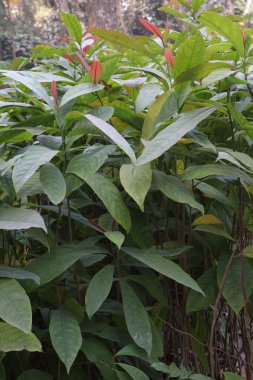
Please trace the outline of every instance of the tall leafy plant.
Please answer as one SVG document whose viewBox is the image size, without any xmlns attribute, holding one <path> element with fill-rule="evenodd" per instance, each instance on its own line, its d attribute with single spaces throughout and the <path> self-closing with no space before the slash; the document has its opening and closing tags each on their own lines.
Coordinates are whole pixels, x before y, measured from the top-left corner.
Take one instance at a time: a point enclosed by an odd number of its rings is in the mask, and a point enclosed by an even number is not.
<svg viewBox="0 0 253 380">
<path fill-rule="evenodd" d="M 69 33 L 69 45 L 66 49 L 40 45 L 33 49 L 34 69 L 22 70 L 26 61 L 19 59 L 1 65 L 0 195 L 1 262 L 0 273 L 0 350 L 2 354 L 0 372 L 3 379 L 131 379 L 138 380 L 172 378 L 200 380 L 225 377 L 229 380 L 245 373 L 251 380 L 253 357 L 251 339 L 253 278 L 252 271 L 252 210 L 251 200 L 253 180 L 252 137 L 252 32 L 239 27 L 238 18 L 218 15 L 215 11 L 201 12 L 203 1 L 181 2 L 186 12 L 182 14 L 171 8 L 161 8 L 187 24 L 189 31 L 180 33 L 170 30 L 167 22 L 163 30 L 141 18 L 140 23 L 151 33 L 151 37 L 130 37 L 119 32 L 98 29 L 84 33 L 75 15 L 62 13 L 61 18 Z"/>
</svg>

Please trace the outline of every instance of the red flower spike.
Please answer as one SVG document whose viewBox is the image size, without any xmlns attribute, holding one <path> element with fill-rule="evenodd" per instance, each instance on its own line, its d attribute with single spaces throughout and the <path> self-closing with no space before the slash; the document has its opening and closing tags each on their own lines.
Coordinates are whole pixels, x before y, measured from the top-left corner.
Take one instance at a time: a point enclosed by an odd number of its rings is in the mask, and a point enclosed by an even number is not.
<svg viewBox="0 0 253 380">
<path fill-rule="evenodd" d="M 162 39 L 162 34 L 158 27 L 151 23 L 141 18 L 139 18 L 139 20 L 144 27 L 149 31 L 158 37 Z"/>
<path fill-rule="evenodd" d="M 95 60 L 93 60 L 89 74 L 91 79 L 94 84 L 98 84 L 102 73 L 102 65 L 99 61 Z"/>
<path fill-rule="evenodd" d="M 246 34 L 244 29 L 242 28 L 241 30 L 242 38 L 244 46 L 245 49 L 246 46 Z"/>
<path fill-rule="evenodd" d="M 173 69 L 174 65 L 174 57 L 171 51 L 166 47 L 164 50 L 164 54 L 165 58 L 171 69 Z"/>
<path fill-rule="evenodd" d="M 168 16 L 167 16 L 165 24 L 165 32 L 169 33 L 169 25 Z"/>
<path fill-rule="evenodd" d="M 80 53 L 76 53 L 76 55 L 78 59 L 81 63 L 84 68 L 87 72 L 90 72 L 90 68 L 87 62 L 85 61 Z"/>
<path fill-rule="evenodd" d="M 64 53 L 64 57 L 72 63 L 75 63 L 75 59 L 67 53 Z"/>
<path fill-rule="evenodd" d="M 51 91 L 53 98 L 56 104 L 57 102 L 57 84 L 55 80 L 53 80 L 51 84 Z"/>
</svg>

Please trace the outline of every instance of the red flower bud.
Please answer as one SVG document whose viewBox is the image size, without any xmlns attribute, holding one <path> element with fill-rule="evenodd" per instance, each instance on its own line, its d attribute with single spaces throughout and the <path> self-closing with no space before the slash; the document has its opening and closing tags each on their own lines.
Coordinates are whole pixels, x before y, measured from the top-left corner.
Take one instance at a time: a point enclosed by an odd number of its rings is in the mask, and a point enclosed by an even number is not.
<svg viewBox="0 0 253 380">
<path fill-rule="evenodd" d="M 165 32 L 169 33 L 169 24 L 168 17 L 166 18 L 165 27 Z"/>
<path fill-rule="evenodd" d="M 64 57 L 72 63 L 75 63 L 75 59 L 67 53 L 64 53 Z"/>
<path fill-rule="evenodd" d="M 165 58 L 171 69 L 173 69 L 174 65 L 174 57 L 171 51 L 166 47 L 164 50 L 164 54 Z"/>
<path fill-rule="evenodd" d="M 97 61 L 98 60 L 93 60 L 89 74 L 92 81 L 95 84 L 99 83 L 100 78 L 102 73 L 102 66 L 101 62 Z"/>
<path fill-rule="evenodd" d="M 51 91 L 53 98 L 56 104 L 57 102 L 57 84 L 55 80 L 53 80 L 51 84 Z"/>
<path fill-rule="evenodd" d="M 244 29 L 242 28 L 241 30 L 242 38 L 244 46 L 245 49 L 246 46 L 246 34 Z"/>
<path fill-rule="evenodd" d="M 161 39 L 162 39 L 162 34 L 159 28 L 153 24 L 141 18 L 139 18 L 139 20 L 144 27 L 149 31 Z"/>
<path fill-rule="evenodd" d="M 90 68 L 88 64 L 84 59 L 80 53 L 76 53 L 76 55 L 78 59 L 81 63 L 84 68 L 87 72 L 90 72 Z"/>
</svg>

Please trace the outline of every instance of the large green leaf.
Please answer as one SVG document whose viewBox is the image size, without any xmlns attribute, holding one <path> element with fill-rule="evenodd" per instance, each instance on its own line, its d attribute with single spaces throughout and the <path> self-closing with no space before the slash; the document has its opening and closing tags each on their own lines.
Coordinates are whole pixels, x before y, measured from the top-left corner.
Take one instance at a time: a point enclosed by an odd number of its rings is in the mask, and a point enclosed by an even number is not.
<svg viewBox="0 0 253 380">
<path fill-rule="evenodd" d="M 218 33 L 227 38 L 228 42 L 229 40 L 237 50 L 241 57 L 245 56 L 244 55 L 244 48 L 241 30 L 240 29 L 240 24 L 232 22 L 229 16 L 220 15 L 215 12 L 208 11 L 202 13 L 200 18 L 202 22 L 214 31 Z"/>
<path fill-rule="evenodd" d="M 153 131 L 157 124 L 164 121 L 169 119 L 177 112 L 178 108 L 178 98 L 176 93 L 170 90 L 165 92 L 156 99 L 149 109 L 145 117 L 143 126 L 142 131 L 142 137 L 148 141 L 151 137 Z"/>
<path fill-rule="evenodd" d="M 149 380 L 149 378 L 143 371 L 138 368 L 135 367 L 128 364 L 122 363 L 118 363 L 118 367 L 119 366 L 127 372 L 133 380 Z"/>
<path fill-rule="evenodd" d="M 50 163 L 43 166 L 40 171 L 40 181 L 42 188 L 44 191 L 48 196 L 51 202 L 56 205 L 60 203 L 64 198 L 66 194 L 66 185 L 65 180 L 60 170 L 54 165 Z"/>
<path fill-rule="evenodd" d="M 113 355 L 105 344 L 99 340 L 91 337 L 85 337 L 83 341 L 82 348 L 83 353 L 84 353 L 88 360 L 96 366 L 101 374 L 105 380 L 116 380 L 117 378 L 115 371 L 113 367 Z"/>
<path fill-rule="evenodd" d="M 59 151 L 49 149 L 45 147 L 41 146 L 33 146 L 28 150 L 16 161 L 14 165 L 12 177 L 15 190 L 18 192 L 29 178 L 33 175 L 40 166 L 50 161 Z"/>
<path fill-rule="evenodd" d="M 216 164 L 203 164 L 205 165 L 196 166 L 192 166 L 187 168 L 182 176 L 182 180 L 186 180 L 199 179 L 211 176 L 220 176 L 236 180 L 239 178 L 247 183 L 253 183 L 252 179 L 245 173 L 242 171 L 238 169 L 228 165 L 222 164 L 224 165 Z"/>
<path fill-rule="evenodd" d="M 233 310 L 238 316 L 245 303 L 243 301 L 247 302 L 252 293 L 253 285 L 253 276 L 251 268 L 246 258 L 242 257 L 234 257 L 229 267 L 225 282 L 222 293 L 224 297 Z M 223 282 L 223 278 L 227 268 L 230 258 L 226 255 L 222 255 L 219 260 L 217 275 L 218 283 L 220 288 Z M 246 299 L 244 301 L 244 295 L 245 295 Z"/>
<path fill-rule="evenodd" d="M 160 171 L 155 170 L 153 173 L 153 184 L 162 192 L 169 198 L 175 201 L 175 202 L 187 204 L 194 208 L 198 209 L 204 215 L 204 207 L 200 203 L 195 200 L 194 195 L 184 184 L 180 179 L 174 176 L 167 175 Z"/>
<path fill-rule="evenodd" d="M 32 227 L 40 228 L 47 232 L 47 230 L 43 219 L 39 213 L 33 210 L 27 209 L 23 207 L 18 208 L 10 207 L 0 207 L 0 229 L 7 230 L 11 230 L 28 229 Z"/>
<path fill-rule="evenodd" d="M 243 380 L 243 377 L 240 376 L 236 374 L 229 372 L 224 372 L 225 380 Z"/>
<path fill-rule="evenodd" d="M 101 200 L 109 212 L 116 221 L 128 232 L 129 232 L 131 225 L 131 221 L 129 212 L 122 199 L 121 194 L 114 184 L 108 179 L 99 174 L 95 173 L 86 177 L 86 181 L 91 188 L 94 192 Z"/>
<path fill-rule="evenodd" d="M 123 247 L 122 250 L 134 258 L 138 261 L 140 261 L 149 267 L 153 269 L 167 277 L 172 279 L 179 283 L 180 283 L 203 294 L 203 292 L 196 282 L 185 272 L 181 268 L 181 267 L 172 261 L 165 258 L 160 254 L 163 252 L 153 248 L 149 249 L 142 249 Z"/>
<path fill-rule="evenodd" d="M 107 297 L 110 291 L 113 281 L 114 265 L 107 265 L 95 274 L 95 275 L 91 280 L 87 289 L 85 299 L 86 309 L 89 319 L 95 314 Z"/>
<path fill-rule="evenodd" d="M 103 85 L 97 84 L 86 83 L 82 83 L 75 86 L 71 87 L 70 88 L 63 96 L 60 103 L 60 107 L 62 107 L 69 102 L 74 99 L 75 99 L 80 96 L 95 92 L 103 89 L 104 87 Z"/>
<path fill-rule="evenodd" d="M 90 256 L 97 253 L 107 253 L 103 248 L 94 246 L 93 247 L 87 246 L 80 244 L 75 244 L 62 246 L 54 250 L 49 254 L 47 253 L 32 261 L 25 267 L 26 270 L 31 272 L 39 276 L 41 280 L 40 285 L 43 285 L 49 282 L 58 276 L 65 271 L 71 266 L 78 260 L 83 257 Z M 27 290 L 32 290 L 36 288 L 36 284 L 35 284 L 30 281 L 25 286 Z"/>
<path fill-rule="evenodd" d="M 158 95 L 161 95 L 162 91 L 163 91 L 161 87 L 156 83 L 147 83 L 143 85 L 143 86 L 140 90 L 136 99 L 135 103 L 136 113 L 140 113 L 144 111 L 146 107 L 150 106 Z"/>
<path fill-rule="evenodd" d="M 197 281 L 198 285 L 200 286 L 203 291 L 205 295 L 200 295 L 197 291 L 191 290 L 188 297 L 186 306 L 187 312 L 191 312 L 201 310 L 203 310 L 207 308 L 215 302 L 216 297 L 218 293 L 217 276 L 217 272 L 216 268 L 210 268 L 201 275 Z"/>
<path fill-rule="evenodd" d="M 0 266 L 0 278 L 11 278 L 24 280 L 25 279 L 30 279 L 37 283 L 39 285 L 40 283 L 40 277 L 32 273 L 22 269 L 18 267 L 12 267 L 4 266 Z"/>
<path fill-rule="evenodd" d="M 43 372 L 35 369 L 31 369 L 24 372 L 19 376 L 17 380 L 53 380 L 53 375 L 47 374 L 49 373 Z"/>
<path fill-rule="evenodd" d="M 135 166 L 131 164 L 123 164 L 120 169 L 120 180 L 123 186 L 126 191 L 136 202 L 139 206 L 142 211 L 144 211 L 144 201 L 147 193 L 151 185 L 152 177 L 152 172 L 150 164 L 146 164 L 142 166 Z"/>
<path fill-rule="evenodd" d="M 14 279 L 0 279 L 0 318 L 11 325 L 16 327 L 28 334 L 31 330 L 32 324 L 32 313 L 30 301 L 26 293 L 20 284 Z"/>
<path fill-rule="evenodd" d="M 69 13 L 61 12 L 60 16 L 62 21 L 68 29 L 70 36 L 72 36 L 75 41 L 79 43 L 79 45 L 81 45 L 82 39 L 82 28 L 80 23 L 77 17 L 73 14 Z"/>
<path fill-rule="evenodd" d="M 103 165 L 109 154 L 111 154 L 116 148 L 112 145 L 108 145 L 104 146 L 94 146 L 83 153 L 83 154 L 75 156 L 71 159 L 67 169 L 67 173 L 72 173 L 79 177 L 85 181 L 89 174 L 94 173 Z"/>
<path fill-rule="evenodd" d="M 144 348 L 146 352 L 150 355 L 152 348 L 152 332 L 150 322 L 146 311 L 143 305 L 133 289 L 125 280 L 121 279 L 120 284 L 121 292 L 123 303 L 124 314 L 128 330 L 131 336 L 134 341 L 139 347 Z"/>
<path fill-rule="evenodd" d="M 184 135 L 194 129 L 200 122 L 206 118 L 216 110 L 219 106 L 214 106 L 210 107 L 205 107 L 198 109 L 192 111 L 181 115 L 179 119 L 168 126 L 159 133 L 150 141 L 142 140 L 144 146 L 144 150 L 140 157 L 139 157 L 137 161 L 137 165 L 142 165 L 153 160 L 157 158 L 178 142 Z"/>
<path fill-rule="evenodd" d="M 80 327 L 76 319 L 73 314 L 64 308 L 61 308 L 53 312 L 50 322 L 49 327 L 49 331 L 52 344 L 60 359 L 60 360 L 65 364 L 68 374 L 82 344 L 82 337 Z"/>
<path fill-rule="evenodd" d="M 129 144 L 119 133 L 115 128 L 101 119 L 89 114 L 86 114 L 85 117 L 100 130 L 107 136 L 117 145 L 128 155 L 134 164 L 136 160 L 135 155 L 133 150 Z"/>
<path fill-rule="evenodd" d="M 206 49 L 205 46 L 205 42 L 202 36 L 198 33 L 191 37 L 186 39 L 184 43 L 180 46 L 177 52 L 175 59 L 173 73 L 174 77 L 177 78 L 181 74 L 191 68 L 204 62 Z"/>
<path fill-rule="evenodd" d="M 17 328 L 6 323 L 0 321 L 0 351 L 6 352 L 13 351 L 19 351 L 26 350 L 30 352 L 41 351 L 41 345 L 39 341 L 34 334 L 30 333 L 25 333 Z"/>
</svg>

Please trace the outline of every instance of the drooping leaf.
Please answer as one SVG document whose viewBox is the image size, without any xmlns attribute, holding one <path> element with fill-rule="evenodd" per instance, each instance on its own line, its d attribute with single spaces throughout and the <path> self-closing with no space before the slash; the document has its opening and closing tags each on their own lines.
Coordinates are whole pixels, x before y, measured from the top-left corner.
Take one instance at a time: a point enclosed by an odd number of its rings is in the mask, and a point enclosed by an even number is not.
<svg viewBox="0 0 253 380">
<path fill-rule="evenodd" d="M 14 279 L 0 279 L 0 318 L 11 325 L 16 327 L 26 333 L 28 333 L 31 331 L 32 323 L 32 313 L 30 301 L 25 291 L 19 283 Z"/>
<path fill-rule="evenodd" d="M 49 331 L 52 344 L 60 359 L 60 360 L 65 364 L 68 374 L 82 344 L 82 337 L 80 327 L 76 319 L 73 314 L 64 308 L 61 308 L 53 312 L 50 322 L 49 327 Z"/>
<path fill-rule="evenodd" d="M 233 240 L 233 239 L 229 233 L 223 228 L 216 225 L 204 224 L 198 224 L 194 229 L 194 231 L 198 231 L 203 232 L 214 234 L 225 238 L 226 239 Z"/>
<path fill-rule="evenodd" d="M 228 303 L 238 316 L 240 311 L 243 307 L 245 302 L 247 302 L 252 292 L 253 286 L 253 276 L 251 268 L 246 258 L 242 257 L 234 257 L 231 262 L 228 270 L 223 289 L 222 293 L 224 297 Z M 222 255 L 219 260 L 217 272 L 217 276 L 219 287 L 222 285 L 225 273 L 230 259 L 227 255 Z M 245 294 L 246 299 L 243 298 Z"/>
<path fill-rule="evenodd" d="M 162 192 L 169 198 L 175 201 L 175 202 L 187 204 L 194 208 L 198 209 L 203 215 L 204 212 L 204 207 L 200 203 L 195 200 L 194 195 L 184 184 L 180 179 L 174 176 L 169 176 L 164 173 L 160 171 L 155 170 L 153 173 L 153 184 Z"/>
<path fill-rule="evenodd" d="M 110 291 L 113 281 L 114 265 L 107 265 L 95 274 L 95 275 L 91 280 L 87 289 L 85 299 L 86 311 L 90 319 L 98 310 L 107 297 Z"/>
<path fill-rule="evenodd" d="M 48 196 L 51 202 L 56 205 L 60 203 L 64 198 L 66 194 L 66 185 L 65 180 L 60 170 L 54 165 L 50 163 L 49 164 L 43 165 L 43 166 L 40 171 L 40 181 L 42 188 L 44 191 Z"/>
<path fill-rule="evenodd" d="M 120 169 L 120 180 L 123 186 L 126 191 L 136 202 L 139 206 L 142 211 L 144 211 L 144 201 L 147 193 L 151 185 L 152 177 L 152 172 L 150 164 L 146 164 L 142 166 L 135 166 L 131 164 L 123 164 Z"/>
<path fill-rule="evenodd" d="M 149 249 L 142 249 L 123 247 L 122 251 L 128 254 L 134 258 L 138 261 L 140 261 L 149 267 L 153 269 L 167 277 L 172 279 L 179 283 L 180 283 L 203 294 L 203 292 L 196 282 L 185 272 L 181 268 L 181 267 L 172 261 L 167 259 L 162 256 L 159 250 L 153 248 Z"/>
<path fill-rule="evenodd" d="M 144 146 L 144 150 L 140 157 L 139 157 L 137 161 L 137 165 L 142 165 L 155 159 L 162 155 L 166 151 L 171 147 L 177 143 L 184 135 L 194 129 L 200 122 L 206 118 L 216 110 L 219 106 L 214 106 L 212 107 L 204 107 L 181 115 L 179 119 L 171 124 L 160 132 L 150 141 L 146 141 L 142 140 Z"/>
<path fill-rule="evenodd" d="M 199 217 L 194 220 L 192 225 L 195 226 L 203 224 L 212 225 L 217 225 L 222 224 L 222 221 L 213 215 L 209 214 L 207 214 L 200 217 Z"/>
<path fill-rule="evenodd" d="M 18 192 L 29 178 L 33 175 L 40 166 L 50 161 L 59 151 L 49 149 L 45 147 L 39 146 L 32 146 L 29 150 L 24 153 L 15 163 L 14 165 L 12 177 L 15 190 Z"/>
<path fill-rule="evenodd" d="M 135 367 L 128 364 L 122 363 L 118 363 L 118 367 L 119 366 L 127 372 L 133 380 L 149 380 L 149 378 L 143 371 L 138 368 Z"/>
<path fill-rule="evenodd" d="M 47 230 L 43 219 L 41 215 L 36 211 L 22 207 L 19 208 L 15 207 L 0 207 L 0 229 L 7 230 L 13 230 L 28 229 L 32 227 L 36 228 L 40 228 L 47 232 Z"/>
<path fill-rule="evenodd" d="M 61 108 L 69 102 L 74 99 L 75 99 L 80 96 L 99 91 L 103 89 L 104 87 L 103 85 L 97 84 L 86 83 L 82 83 L 75 86 L 71 87 L 70 88 L 63 96 L 61 100 L 59 108 L 60 107 Z"/>
<path fill-rule="evenodd" d="M 104 233 L 107 238 L 112 242 L 117 245 L 118 249 L 120 249 L 125 239 L 124 233 L 123 235 L 120 231 L 107 231 Z"/>
<path fill-rule="evenodd" d="M 6 323 L 0 321 L 0 350 L 4 352 L 17 351 L 21 351 L 26 350 L 30 352 L 41 351 L 41 345 L 39 341 L 34 334 L 30 333 L 25 333 L 17 328 Z"/>
<path fill-rule="evenodd" d="M 39 285 L 40 283 L 40 277 L 35 274 L 22 269 L 18 267 L 12 267 L 4 266 L 0 266 L 0 278 L 10 278 L 24 280 L 28 279 L 32 280 Z"/>
<path fill-rule="evenodd" d="M 143 305 L 133 289 L 125 280 L 121 279 L 120 284 L 121 291 L 123 303 L 124 314 L 128 330 L 131 336 L 134 341 L 139 347 L 144 348 L 146 352 L 150 355 L 152 348 L 152 332 L 151 327 L 147 313 Z"/>
</svg>

